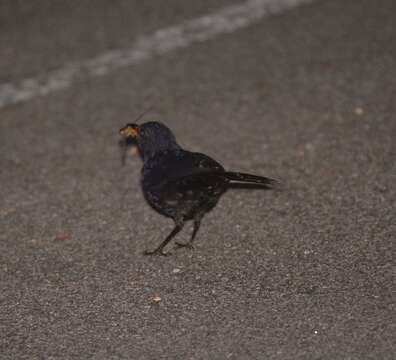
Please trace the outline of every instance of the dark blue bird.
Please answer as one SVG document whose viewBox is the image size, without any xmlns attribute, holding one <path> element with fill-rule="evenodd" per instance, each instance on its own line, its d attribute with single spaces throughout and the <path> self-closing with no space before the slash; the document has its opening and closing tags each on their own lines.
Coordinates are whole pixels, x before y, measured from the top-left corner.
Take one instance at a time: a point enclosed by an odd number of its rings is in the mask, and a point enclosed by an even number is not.
<svg viewBox="0 0 396 360">
<path fill-rule="evenodd" d="M 206 155 L 185 150 L 180 147 L 170 129 L 160 122 L 148 122 L 140 125 L 134 124 L 128 124 L 119 131 L 127 139 L 133 138 L 136 142 L 143 160 L 142 179 L 142 186 L 144 195 L 149 204 L 160 213 L 174 220 L 175 227 L 160 245 L 154 251 L 145 251 L 146 255 L 158 254 L 166 255 L 163 249 L 169 242 L 183 227 L 187 220 L 194 220 L 193 233 L 188 243 L 175 242 L 180 247 L 187 247 L 192 248 L 192 244 L 200 226 L 203 216 L 216 205 L 221 195 L 233 184 L 250 183 L 258 185 L 262 188 L 267 189 L 275 188 L 277 182 L 270 178 L 242 173 L 225 171 L 222 165 Z"/>
</svg>

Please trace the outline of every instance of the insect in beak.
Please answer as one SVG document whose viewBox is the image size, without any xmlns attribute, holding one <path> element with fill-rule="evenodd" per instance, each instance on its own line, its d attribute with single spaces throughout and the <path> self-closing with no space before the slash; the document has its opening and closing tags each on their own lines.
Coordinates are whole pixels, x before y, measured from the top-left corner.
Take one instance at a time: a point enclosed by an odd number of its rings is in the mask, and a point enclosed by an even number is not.
<svg viewBox="0 0 396 360">
<path fill-rule="evenodd" d="M 133 124 L 127 124 L 127 125 L 119 130 L 119 132 L 122 136 L 127 137 L 138 137 L 141 135 L 137 125 Z"/>
</svg>

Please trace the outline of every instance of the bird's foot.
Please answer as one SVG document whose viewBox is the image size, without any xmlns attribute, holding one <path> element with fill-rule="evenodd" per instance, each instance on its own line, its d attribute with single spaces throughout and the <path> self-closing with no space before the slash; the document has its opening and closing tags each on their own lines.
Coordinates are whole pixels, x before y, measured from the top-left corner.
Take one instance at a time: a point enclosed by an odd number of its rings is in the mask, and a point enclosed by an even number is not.
<svg viewBox="0 0 396 360">
<path fill-rule="evenodd" d="M 162 249 L 156 249 L 152 251 L 147 250 L 142 253 L 145 255 L 150 255 L 165 256 L 169 256 L 170 254 L 169 252 L 165 253 Z"/>
<path fill-rule="evenodd" d="M 188 248 L 186 249 L 194 250 L 194 246 L 190 242 L 186 243 L 176 242 L 175 243 L 178 249 L 183 248 Z"/>
</svg>

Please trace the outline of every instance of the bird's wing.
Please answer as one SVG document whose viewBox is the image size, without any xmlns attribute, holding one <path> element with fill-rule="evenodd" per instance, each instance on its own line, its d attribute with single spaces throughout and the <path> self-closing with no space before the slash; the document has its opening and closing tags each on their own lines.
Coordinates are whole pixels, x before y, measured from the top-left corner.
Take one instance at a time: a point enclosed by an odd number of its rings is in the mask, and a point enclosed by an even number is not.
<svg viewBox="0 0 396 360">
<path fill-rule="evenodd" d="M 185 156 L 183 158 L 183 170 L 187 172 L 169 178 L 162 183 L 162 187 L 164 190 L 165 197 L 172 198 L 197 200 L 203 197 L 216 197 L 225 190 L 226 185 L 229 181 L 222 175 L 225 171 L 221 164 L 204 154 L 199 153 L 185 152 Z"/>
<path fill-rule="evenodd" d="M 162 183 L 160 193 L 163 200 L 167 202 L 184 201 L 196 201 L 200 200 L 205 201 L 205 199 L 217 198 L 226 188 L 228 181 L 221 173 L 217 172 L 211 173 L 199 173 L 172 179 L 167 180 Z"/>
<path fill-rule="evenodd" d="M 193 160 L 194 164 L 194 168 L 196 172 L 223 172 L 224 170 L 223 166 L 219 163 L 210 157 L 204 154 L 200 153 L 191 153 L 191 156 Z"/>
<path fill-rule="evenodd" d="M 143 170 L 145 181 L 151 184 L 158 184 L 170 179 L 180 178 L 192 175 L 211 172 L 224 172 L 224 168 L 217 162 L 208 156 L 199 153 L 195 153 L 184 150 L 180 152 L 172 152 L 164 154 L 163 157 L 155 159 L 155 163 L 151 162 L 149 166 L 145 165 Z"/>
</svg>

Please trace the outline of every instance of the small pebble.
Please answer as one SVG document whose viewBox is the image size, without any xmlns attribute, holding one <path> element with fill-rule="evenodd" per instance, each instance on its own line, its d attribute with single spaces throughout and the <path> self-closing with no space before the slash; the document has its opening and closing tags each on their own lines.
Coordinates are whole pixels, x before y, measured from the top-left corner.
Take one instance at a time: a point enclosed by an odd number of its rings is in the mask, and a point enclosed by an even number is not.
<svg viewBox="0 0 396 360">
<path fill-rule="evenodd" d="M 162 299 L 161 298 L 159 295 L 155 295 L 152 300 L 154 303 L 158 303 L 161 302 Z"/>
<path fill-rule="evenodd" d="M 305 145 L 305 149 L 309 151 L 313 150 L 314 147 L 312 143 L 306 143 Z"/>
<path fill-rule="evenodd" d="M 181 269 L 177 268 L 173 269 L 172 272 L 176 274 L 176 273 L 180 273 Z"/>
<path fill-rule="evenodd" d="M 362 107 L 356 107 L 355 110 L 355 114 L 359 116 L 363 115 L 364 113 L 364 111 Z"/>
<path fill-rule="evenodd" d="M 61 241 L 70 240 L 71 238 L 71 234 L 67 233 L 61 233 L 57 235 L 56 236 L 54 239 L 56 241 Z"/>
</svg>

